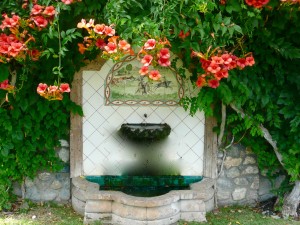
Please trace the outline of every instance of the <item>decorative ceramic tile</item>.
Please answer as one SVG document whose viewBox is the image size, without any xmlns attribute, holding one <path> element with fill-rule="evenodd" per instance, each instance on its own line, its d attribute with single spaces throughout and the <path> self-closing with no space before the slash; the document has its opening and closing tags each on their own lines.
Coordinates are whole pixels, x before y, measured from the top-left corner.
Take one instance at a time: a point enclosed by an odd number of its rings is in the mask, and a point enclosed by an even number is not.
<svg viewBox="0 0 300 225">
<path fill-rule="evenodd" d="M 184 95 L 184 89 L 181 78 L 172 68 L 161 68 L 160 73 L 162 76 L 160 81 L 154 82 L 146 76 L 139 75 L 139 70 L 141 65 L 135 56 L 127 56 L 124 60 L 113 65 L 106 77 L 106 85 L 105 89 L 106 105 L 145 105 L 143 106 L 152 105 L 177 105 L 179 101 Z M 152 69 L 150 65 L 150 70 Z"/>
</svg>

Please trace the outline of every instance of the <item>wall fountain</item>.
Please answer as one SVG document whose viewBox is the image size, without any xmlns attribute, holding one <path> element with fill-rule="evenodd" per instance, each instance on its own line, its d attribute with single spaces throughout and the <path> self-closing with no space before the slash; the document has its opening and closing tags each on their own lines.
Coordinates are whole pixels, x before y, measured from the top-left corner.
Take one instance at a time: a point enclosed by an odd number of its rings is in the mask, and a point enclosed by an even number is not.
<svg viewBox="0 0 300 225">
<path fill-rule="evenodd" d="M 99 219 L 107 223 L 118 224 L 175 224 L 178 220 L 199 221 L 205 221 L 205 213 L 213 208 L 214 204 L 213 180 L 204 176 L 204 143 L 205 139 L 204 130 L 205 120 L 203 114 L 199 112 L 193 118 L 178 105 L 180 99 L 194 88 L 187 82 L 183 81 L 181 77 L 172 70 L 164 71 L 165 76 L 163 82 L 169 85 L 160 85 L 142 80 L 145 88 L 141 90 L 137 62 L 134 57 L 129 57 L 118 63 L 106 62 L 97 70 L 88 71 L 84 70 L 80 72 L 82 76 L 82 104 L 85 116 L 81 122 L 82 128 L 82 135 L 81 142 L 76 146 L 81 154 L 75 153 L 78 159 L 73 161 L 73 179 L 72 201 L 74 209 L 85 216 L 85 224 Z M 82 149 L 78 148 L 82 143 Z"/>
</svg>

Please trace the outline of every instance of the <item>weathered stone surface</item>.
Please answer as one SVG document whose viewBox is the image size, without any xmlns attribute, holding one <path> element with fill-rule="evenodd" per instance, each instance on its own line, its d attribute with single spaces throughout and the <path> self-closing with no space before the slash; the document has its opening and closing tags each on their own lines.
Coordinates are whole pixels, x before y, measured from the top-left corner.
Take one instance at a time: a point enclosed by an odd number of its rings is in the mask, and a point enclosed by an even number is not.
<svg viewBox="0 0 300 225">
<path fill-rule="evenodd" d="M 237 167 L 233 167 L 229 169 L 226 171 L 226 173 L 227 177 L 232 178 L 238 177 L 240 174 L 240 172 L 238 168 Z"/>
<path fill-rule="evenodd" d="M 227 191 L 223 189 L 218 189 L 217 194 L 217 198 L 220 200 L 226 200 L 231 198 L 231 191 Z"/>
<path fill-rule="evenodd" d="M 56 190 L 60 189 L 61 187 L 62 189 L 62 185 L 58 180 L 54 180 L 51 185 L 50 188 Z"/>
<path fill-rule="evenodd" d="M 112 219 L 111 224 L 122 225 L 146 225 L 148 224 L 147 221 L 143 221 L 142 219 L 142 221 L 130 219 L 128 218 L 124 218 L 120 216 L 113 214 L 112 215 Z"/>
<path fill-rule="evenodd" d="M 134 220 L 126 218 L 123 218 L 119 216 L 112 214 L 112 220 L 111 224 L 118 225 L 155 225 L 165 225 L 176 224 L 176 223 L 180 218 L 180 214 L 178 214 L 172 217 L 164 219 L 159 220 L 147 221 L 142 221 Z"/>
<path fill-rule="evenodd" d="M 236 178 L 234 179 L 234 183 L 238 185 L 244 185 L 244 186 L 249 184 L 248 180 L 246 178 L 242 177 L 240 178 Z"/>
<path fill-rule="evenodd" d="M 159 207 L 157 207 L 147 208 L 147 220 L 156 220 L 168 218 L 172 217 L 176 215 L 180 212 L 180 208 L 179 203 L 175 202 L 177 203 L 172 203 L 171 205 L 167 205 Z"/>
<path fill-rule="evenodd" d="M 86 203 L 82 201 L 79 200 L 73 196 L 72 197 L 72 206 L 75 211 L 79 214 L 83 216 L 84 216 L 85 210 L 85 205 Z"/>
<path fill-rule="evenodd" d="M 69 148 L 69 144 L 68 141 L 64 140 L 59 140 L 60 142 L 61 147 Z"/>
<path fill-rule="evenodd" d="M 75 197 L 81 201 L 86 202 L 86 191 L 81 189 L 74 186 L 72 188 L 72 196 L 73 196 Z"/>
<path fill-rule="evenodd" d="M 237 158 L 239 158 L 242 151 L 243 151 L 243 147 L 240 145 L 232 145 L 229 149 L 228 151 L 227 149 L 227 156 Z"/>
<path fill-rule="evenodd" d="M 205 205 L 203 201 L 201 200 L 181 200 L 180 203 L 180 208 L 182 212 L 190 211 L 193 212 L 205 212 Z"/>
<path fill-rule="evenodd" d="M 74 186 L 81 189 L 82 190 L 86 190 L 86 189 L 90 182 L 85 179 L 86 178 L 80 177 L 74 177 L 76 178 L 72 178 L 72 182 L 73 186 Z"/>
<path fill-rule="evenodd" d="M 233 188 L 234 186 L 232 182 L 231 181 L 231 180 L 224 178 L 220 178 L 217 180 L 217 184 L 218 190 L 222 189 L 226 189 L 228 190 Z"/>
<path fill-rule="evenodd" d="M 84 224 L 94 224 L 92 223 L 100 220 L 103 222 L 105 222 L 102 220 L 109 220 L 110 222 L 111 218 L 111 214 L 103 214 L 105 215 L 98 213 L 85 213 L 84 218 Z M 101 224 L 103 224 L 102 222 Z"/>
<path fill-rule="evenodd" d="M 204 178 L 202 181 L 190 184 L 190 189 L 193 190 L 203 191 L 207 189 L 212 187 L 215 183 L 215 180 L 210 178 Z"/>
<path fill-rule="evenodd" d="M 34 186 L 35 185 L 33 180 L 27 177 L 25 179 L 25 184 L 26 188 L 29 188 Z"/>
<path fill-rule="evenodd" d="M 39 174 L 38 177 L 40 180 L 44 181 L 48 181 L 52 179 L 53 177 L 54 176 L 50 173 L 46 172 L 43 172 Z"/>
<path fill-rule="evenodd" d="M 251 164 L 255 164 L 256 163 L 256 159 L 255 158 L 251 156 L 247 156 L 244 161 L 243 164 L 246 165 Z"/>
<path fill-rule="evenodd" d="M 224 162 L 224 165 L 226 169 L 228 169 L 232 167 L 237 167 L 237 166 L 241 165 L 243 159 L 241 158 L 237 158 L 227 157 Z"/>
<path fill-rule="evenodd" d="M 212 198 L 210 200 L 203 202 L 205 203 L 205 207 L 207 213 L 208 212 L 212 211 L 215 207 L 215 200 L 216 199 Z"/>
<path fill-rule="evenodd" d="M 287 178 L 283 175 L 280 176 L 275 179 L 275 186 L 274 184 L 275 188 L 279 188 L 280 187 L 282 183 L 282 182 Z"/>
<path fill-rule="evenodd" d="M 70 188 L 62 188 L 59 194 L 59 197 L 61 201 L 66 201 L 70 200 L 71 197 Z"/>
<path fill-rule="evenodd" d="M 219 158 L 223 158 L 224 154 L 224 152 L 222 151 L 218 151 L 218 153 L 217 157 Z"/>
<path fill-rule="evenodd" d="M 255 190 L 259 189 L 259 176 L 258 176 L 254 177 L 254 178 L 250 187 L 252 189 L 257 189 Z"/>
<path fill-rule="evenodd" d="M 225 177 L 225 171 L 223 169 L 220 173 L 220 168 L 218 172 L 219 174 L 219 176 L 220 178 Z"/>
<path fill-rule="evenodd" d="M 55 191 L 51 190 L 47 191 L 46 191 L 40 194 L 40 200 L 43 201 L 54 201 L 58 195 L 59 194 Z"/>
<path fill-rule="evenodd" d="M 258 174 L 259 172 L 259 170 L 257 166 L 247 166 L 247 167 L 242 173 L 243 175 L 254 174 Z"/>
<path fill-rule="evenodd" d="M 206 222 L 206 213 L 204 212 L 182 212 L 180 218 L 181 220 L 188 221 L 202 222 Z"/>
<path fill-rule="evenodd" d="M 70 154 L 69 149 L 65 148 L 61 148 L 58 153 L 59 158 L 64 162 L 66 163 L 69 162 L 70 158 Z"/>
<path fill-rule="evenodd" d="M 240 200 L 244 199 L 246 195 L 247 189 L 245 188 L 237 188 L 233 191 L 232 196 L 233 200 L 237 201 Z"/>
<path fill-rule="evenodd" d="M 272 187 L 272 185 L 269 179 L 265 177 L 261 176 L 260 175 L 259 186 L 258 192 L 259 198 L 258 196 L 259 200 L 260 201 L 264 201 L 272 197 L 274 197 L 274 195 L 275 194 L 271 193 Z"/>
<path fill-rule="evenodd" d="M 142 207 L 137 207 L 121 204 L 122 203 L 113 202 L 112 205 L 112 213 L 121 217 L 136 220 L 146 220 L 147 218 L 147 212 L 146 208 Z"/>
<path fill-rule="evenodd" d="M 85 212 L 92 213 L 111 213 L 112 211 L 112 201 L 106 201 L 98 200 L 100 201 L 91 200 L 86 201 Z"/>
<path fill-rule="evenodd" d="M 258 194 L 257 190 L 248 190 L 247 192 L 246 199 L 249 201 L 247 202 L 252 202 L 250 201 L 255 202 L 258 200 Z"/>
</svg>

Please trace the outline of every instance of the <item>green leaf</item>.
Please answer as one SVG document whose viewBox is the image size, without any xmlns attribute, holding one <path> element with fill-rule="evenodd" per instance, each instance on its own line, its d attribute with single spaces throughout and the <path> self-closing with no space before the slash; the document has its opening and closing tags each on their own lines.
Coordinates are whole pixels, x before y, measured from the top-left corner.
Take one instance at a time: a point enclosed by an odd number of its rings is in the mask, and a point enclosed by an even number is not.
<svg viewBox="0 0 300 225">
<path fill-rule="evenodd" d="M 223 20 L 224 25 L 228 26 L 228 24 L 229 26 L 231 22 L 231 18 L 229 17 L 225 17 Z"/>
<path fill-rule="evenodd" d="M 22 141 L 23 139 L 23 135 L 22 131 L 15 131 L 14 133 L 13 131 L 12 138 L 14 140 Z"/>
<path fill-rule="evenodd" d="M 235 31 L 240 32 L 238 33 L 243 34 L 242 28 L 240 26 L 236 25 L 233 26 L 233 27 Z"/>
<path fill-rule="evenodd" d="M 223 83 L 221 83 L 221 84 L 217 89 L 217 91 L 220 96 L 220 97 L 225 104 L 230 104 L 228 103 L 232 102 L 233 98 L 232 97 L 232 93 L 230 89 L 227 84 Z"/>
<path fill-rule="evenodd" d="M 213 27 L 216 33 L 217 32 L 218 32 L 220 28 L 220 24 L 218 23 L 213 23 Z"/>
<path fill-rule="evenodd" d="M 61 31 L 61 35 L 60 33 L 62 39 L 63 38 L 67 35 L 66 34 L 65 31 Z"/>
<path fill-rule="evenodd" d="M 66 35 L 68 35 L 75 32 L 76 30 L 76 28 L 71 28 L 73 29 L 69 29 L 66 31 Z"/>
<path fill-rule="evenodd" d="M 7 157 L 10 151 L 10 150 L 14 148 L 14 146 L 11 142 L 7 141 L 5 141 L 1 146 L 0 144 L 1 153 L 3 157 Z"/>
<path fill-rule="evenodd" d="M 6 64 L 0 63 L 0 82 L 4 81 L 4 80 L 8 79 L 9 73 L 8 64 Z"/>
<path fill-rule="evenodd" d="M 222 26 L 221 28 L 222 34 L 222 36 L 226 33 L 228 29 L 227 28 L 226 26 Z"/>
</svg>

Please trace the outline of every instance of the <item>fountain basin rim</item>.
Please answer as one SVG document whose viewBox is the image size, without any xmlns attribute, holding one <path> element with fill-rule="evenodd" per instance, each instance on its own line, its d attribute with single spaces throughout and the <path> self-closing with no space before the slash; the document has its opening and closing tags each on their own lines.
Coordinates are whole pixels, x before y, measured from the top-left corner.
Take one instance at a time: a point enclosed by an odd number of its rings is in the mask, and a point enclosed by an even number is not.
<svg viewBox="0 0 300 225">
<path fill-rule="evenodd" d="M 140 141 L 147 140 L 159 140 L 165 138 L 169 135 L 171 131 L 171 127 L 166 123 L 125 123 L 121 125 L 120 132 L 126 137 L 132 140 L 142 140 Z"/>
</svg>

